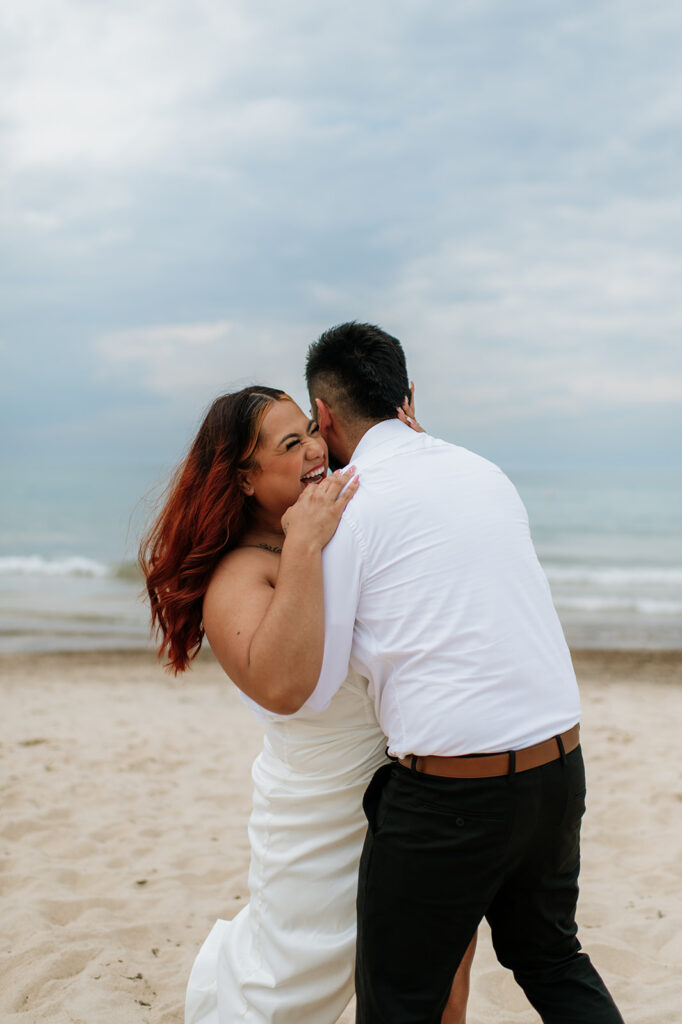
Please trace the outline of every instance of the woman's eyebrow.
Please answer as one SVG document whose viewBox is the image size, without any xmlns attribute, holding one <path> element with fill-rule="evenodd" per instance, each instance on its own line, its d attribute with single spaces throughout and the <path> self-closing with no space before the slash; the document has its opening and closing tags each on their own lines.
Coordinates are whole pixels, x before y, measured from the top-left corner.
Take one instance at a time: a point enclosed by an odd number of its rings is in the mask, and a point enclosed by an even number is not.
<svg viewBox="0 0 682 1024">
<path fill-rule="evenodd" d="M 285 443 L 287 441 L 291 439 L 300 439 L 300 432 L 293 432 L 286 435 L 282 438 L 278 444 L 278 447 Z M 317 422 L 313 419 L 309 419 L 305 432 L 309 434 L 312 428 L 317 427 Z"/>
<path fill-rule="evenodd" d="M 278 446 L 280 446 L 290 439 L 294 438 L 298 439 L 301 435 L 297 432 L 295 433 L 290 433 L 284 436 L 279 442 Z"/>
</svg>

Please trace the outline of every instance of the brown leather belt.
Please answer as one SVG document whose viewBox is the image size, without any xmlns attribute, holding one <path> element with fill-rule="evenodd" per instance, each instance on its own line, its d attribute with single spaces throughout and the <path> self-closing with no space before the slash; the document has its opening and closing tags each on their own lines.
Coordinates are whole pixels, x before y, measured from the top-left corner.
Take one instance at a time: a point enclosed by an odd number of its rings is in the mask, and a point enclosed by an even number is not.
<svg viewBox="0 0 682 1024">
<path fill-rule="evenodd" d="M 507 775 L 516 772 L 523 772 L 546 764 L 574 750 L 579 744 L 579 723 L 559 735 L 520 750 L 483 755 L 447 756 L 428 755 L 415 757 L 411 755 L 398 759 L 401 765 L 425 774 L 451 778 L 487 778 Z"/>
</svg>

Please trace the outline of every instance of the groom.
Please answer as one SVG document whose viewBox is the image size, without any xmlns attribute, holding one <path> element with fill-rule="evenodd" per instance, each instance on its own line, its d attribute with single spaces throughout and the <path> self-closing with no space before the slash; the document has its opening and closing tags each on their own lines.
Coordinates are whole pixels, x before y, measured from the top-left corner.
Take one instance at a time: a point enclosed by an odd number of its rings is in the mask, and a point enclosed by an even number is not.
<svg viewBox="0 0 682 1024">
<path fill-rule="evenodd" d="M 510 969 L 544 1022 L 554 1024 L 623 1024 L 618 1010 L 576 937 L 580 822 L 584 810 L 585 780 L 578 733 L 579 699 L 570 657 L 531 539 L 525 509 L 513 485 L 496 466 L 466 450 L 409 429 L 396 414 L 410 390 L 401 343 L 375 326 L 350 322 L 327 331 L 308 351 L 306 374 L 313 410 L 334 458 L 357 467 L 362 484 L 324 553 L 326 645 L 317 698 L 329 701 L 345 677 L 349 663 L 368 679 L 393 763 L 379 769 L 364 798 L 369 825 L 360 871 L 358 907 L 357 1021 L 361 1024 L 437 1024 L 446 1003 L 453 975 L 482 917 L 488 918 L 498 960 Z"/>
</svg>

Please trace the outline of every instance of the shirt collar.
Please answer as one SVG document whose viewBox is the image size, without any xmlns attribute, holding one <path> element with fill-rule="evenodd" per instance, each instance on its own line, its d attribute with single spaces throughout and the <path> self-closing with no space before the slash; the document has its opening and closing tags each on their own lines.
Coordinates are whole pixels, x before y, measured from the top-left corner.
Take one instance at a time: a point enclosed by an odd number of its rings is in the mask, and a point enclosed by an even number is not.
<svg viewBox="0 0 682 1024">
<path fill-rule="evenodd" d="M 358 458 L 366 456 L 387 445 L 394 447 L 399 443 L 420 436 L 396 418 L 378 422 L 365 433 L 354 450 L 349 464 L 353 464 Z"/>
</svg>

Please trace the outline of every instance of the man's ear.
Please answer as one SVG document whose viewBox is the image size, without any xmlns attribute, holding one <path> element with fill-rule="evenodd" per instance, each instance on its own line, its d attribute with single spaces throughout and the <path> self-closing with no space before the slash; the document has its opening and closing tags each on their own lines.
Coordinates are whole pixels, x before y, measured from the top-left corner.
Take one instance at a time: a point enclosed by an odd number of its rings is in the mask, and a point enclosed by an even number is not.
<svg viewBox="0 0 682 1024">
<path fill-rule="evenodd" d="M 321 398 L 315 398 L 314 400 L 317 413 L 316 419 L 323 437 L 328 432 L 333 423 L 333 415 L 328 405 Z"/>
</svg>

